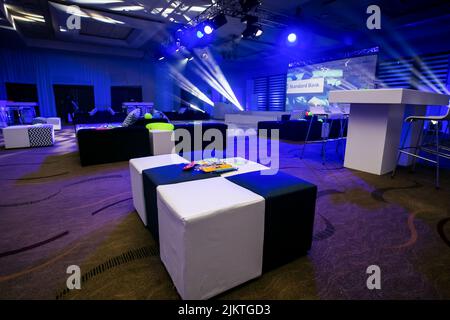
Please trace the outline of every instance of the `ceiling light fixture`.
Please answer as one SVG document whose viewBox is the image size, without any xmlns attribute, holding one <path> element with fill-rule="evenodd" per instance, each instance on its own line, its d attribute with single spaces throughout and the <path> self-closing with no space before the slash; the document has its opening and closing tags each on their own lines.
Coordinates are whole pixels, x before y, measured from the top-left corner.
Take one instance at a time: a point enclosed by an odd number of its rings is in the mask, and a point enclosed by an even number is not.
<svg viewBox="0 0 450 320">
<path fill-rule="evenodd" d="M 207 8 L 208 7 L 196 6 L 191 6 L 193 7 L 188 7 L 188 12 L 195 12 L 200 13 L 206 10 Z"/>
<path fill-rule="evenodd" d="M 26 22 L 35 22 L 35 21 L 29 18 L 15 15 L 11 15 L 12 19 L 21 21 Z"/>
<path fill-rule="evenodd" d="M 197 38 L 201 39 L 201 37 L 202 39 L 204 35 L 202 31 L 198 30 L 196 34 Z"/>
<path fill-rule="evenodd" d="M 242 34 L 242 38 L 255 38 L 260 37 L 263 33 L 263 31 L 261 27 L 258 23 L 258 18 L 257 16 L 249 15 L 245 15 L 241 20 L 242 23 L 246 24 L 246 28 L 244 30 Z"/>
<path fill-rule="evenodd" d="M 258 37 L 262 35 L 263 34 L 263 30 L 258 26 L 256 31 L 255 33 L 255 37 Z"/>
<path fill-rule="evenodd" d="M 209 35 L 210 34 L 213 32 L 213 29 L 210 25 L 206 24 L 203 29 L 205 33 Z"/>
<path fill-rule="evenodd" d="M 290 33 L 287 38 L 287 40 L 291 43 L 292 43 L 296 42 L 297 38 L 297 35 L 294 33 Z"/>
<path fill-rule="evenodd" d="M 111 10 L 116 11 L 140 11 L 146 9 L 142 6 L 134 6 L 130 5 L 128 6 L 123 6 L 111 8 Z"/>
<path fill-rule="evenodd" d="M 38 14 L 34 14 L 23 10 L 20 8 L 8 4 L 4 4 L 4 8 L 7 18 L 8 16 L 12 19 L 25 22 L 40 22 L 45 23 L 45 21 L 44 16 Z M 11 11 L 11 14 L 8 12 Z"/>
<path fill-rule="evenodd" d="M 117 20 L 113 19 L 109 17 L 94 13 L 90 13 L 90 17 L 95 20 L 106 23 L 113 24 L 124 24 L 124 22 Z"/>
<path fill-rule="evenodd" d="M 80 4 L 106 4 L 119 3 L 123 3 L 123 0 L 71 0 L 74 2 Z"/>
<path fill-rule="evenodd" d="M 243 30 L 242 37 L 245 38 L 255 38 L 260 37 L 263 33 L 261 26 L 253 24 L 252 25 L 248 25 L 244 31 Z"/>
</svg>

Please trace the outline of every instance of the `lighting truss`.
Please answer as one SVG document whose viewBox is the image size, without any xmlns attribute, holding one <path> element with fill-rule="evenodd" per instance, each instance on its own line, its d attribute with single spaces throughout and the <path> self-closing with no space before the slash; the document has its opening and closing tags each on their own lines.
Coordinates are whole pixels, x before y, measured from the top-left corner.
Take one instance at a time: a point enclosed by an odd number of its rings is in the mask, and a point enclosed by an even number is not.
<svg viewBox="0 0 450 320">
<path fill-rule="evenodd" d="M 218 0 L 202 12 L 188 23 L 188 26 L 195 27 L 207 20 L 211 19 L 220 14 L 224 14 L 227 16 L 238 18 L 244 18 L 250 11 L 252 16 L 258 17 L 260 25 L 278 28 L 283 28 L 288 26 L 292 19 L 288 15 L 276 14 L 259 6 L 254 9 L 247 12 L 243 10 L 239 1 L 240 0 Z"/>
</svg>

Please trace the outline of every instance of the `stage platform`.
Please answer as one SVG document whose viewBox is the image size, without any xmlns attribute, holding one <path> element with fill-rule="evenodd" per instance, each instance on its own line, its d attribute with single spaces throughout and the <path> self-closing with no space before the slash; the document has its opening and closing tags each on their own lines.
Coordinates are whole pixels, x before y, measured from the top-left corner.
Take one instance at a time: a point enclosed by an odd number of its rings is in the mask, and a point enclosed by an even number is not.
<svg viewBox="0 0 450 320">
<path fill-rule="evenodd" d="M 248 112 L 230 113 L 225 114 L 225 120 L 224 118 L 225 123 L 230 124 L 230 123 L 238 125 L 242 125 L 256 127 L 259 121 L 274 121 L 281 120 L 281 116 L 290 113 L 286 112 L 262 111 L 246 111 Z"/>
</svg>

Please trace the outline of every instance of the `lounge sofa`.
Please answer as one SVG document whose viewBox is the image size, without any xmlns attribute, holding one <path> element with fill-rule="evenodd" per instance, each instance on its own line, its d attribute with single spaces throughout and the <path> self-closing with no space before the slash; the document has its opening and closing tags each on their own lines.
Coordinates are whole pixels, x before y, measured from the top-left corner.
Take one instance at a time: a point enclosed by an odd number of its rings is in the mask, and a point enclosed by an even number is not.
<svg viewBox="0 0 450 320">
<path fill-rule="evenodd" d="M 121 161 L 125 161 L 134 158 L 143 157 L 151 155 L 150 148 L 150 143 L 148 130 L 144 127 L 118 127 L 114 128 L 81 129 L 77 131 L 77 138 L 81 165 L 83 166 Z"/>
<path fill-rule="evenodd" d="M 110 112 L 106 110 L 100 110 L 91 115 L 87 112 L 78 112 L 74 114 L 73 124 L 88 124 L 111 123 L 118 123 L 123 122 L 127 115 L 123 112 L 115 113 L 114 115 Z"/>
<path fill-rule="evenodd" d="M 210 115 L 208 113 L 204 113 L 192 110 L 186 110 L 186 111 L 182 113 L 176 112 L 164 112 L 165 115 L 172 121 L 185 121 L 204 120 L 208 120 L 210 119 Z"/>
<path fill-rule="evenodd" d="M 77 138 L 81 165 L 83 166 L 106 163 L 130 160 L 128 159 L 143 157 L 152 155 L 152 150 L 150 142 L 150 135 L 148 129 L 145 128 L 145 124 L 157 121 L 165 121 L 160 119 L 141 119 L 131 127 L 97 128 L 84 128 L 77 131 Z M 186 129 L 190 134 L 192 152 L 204 150 L 211 142 L 202 140 L 201 150 L 195 150 L 196 148 L 194 132 L 199 128 L 199 124 L 189 123 L 184 124 L 179 124 L 175 125 L 175 129 Z M 221 132 L 223 140 L 222 143 L 224 151 L 226 147 L 226 132 L 228 125 L 221 123 L 202 123 L 201 128 L 202 137 L 205 132 L 209 129 L 217 129 Z M 192 154 L 184 154 L 182 155 L 192 157 Z"/>
</svg>

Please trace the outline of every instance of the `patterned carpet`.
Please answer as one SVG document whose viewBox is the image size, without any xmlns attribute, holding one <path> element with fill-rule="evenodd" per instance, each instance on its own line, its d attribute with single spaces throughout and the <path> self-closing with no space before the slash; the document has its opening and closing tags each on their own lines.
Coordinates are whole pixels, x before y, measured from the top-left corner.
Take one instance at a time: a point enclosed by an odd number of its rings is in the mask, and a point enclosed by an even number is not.
<svg viewBox="0 0 450 320">
<path fill-rule="evenodd" d="M 57 143 L 52 147 L 0 151 L 0 299 L 180 299 L 158 256 L 158 250 L 150 234 L 142 225 L 132 205 L 127 162 L 86 167 L 80 167 L 73 128 L 67 128 L 57 133 Z M 319 188 L 313 246 L 308 255 L 221 295 L 218 299 L 450 299 L 450 175 L 448 169 L 442 172 L 442 190 L 435 190 L 433 170 L 420 165 L 414 175 L 402 169 L 395 179 L 361 173 L 342 168 L 342 162 L 335 155 L 333 146 L 329 146 L 328 154 L 334 158 L 321 165 L 318 147 L 308 146 L 304 161 L 297 158 L 301 145 L 281 142 L 280 161 L 281 170 L 317 184 Z M 67 267 L 73 264 L 80 265 L 82 272 L 82 290 L 65 290 Z M 366 268 L 374 264 L 381 267 L 381 290 L 368 290 Z"/>
</svg>

